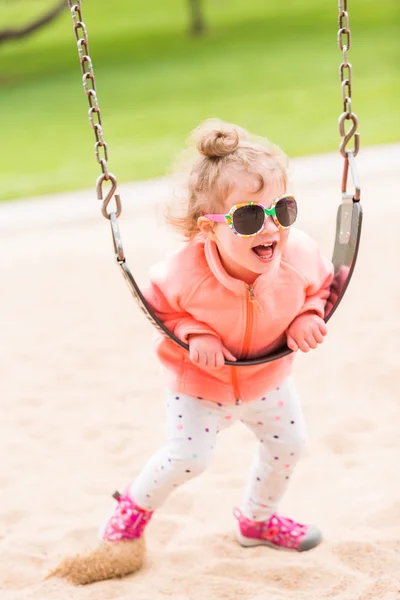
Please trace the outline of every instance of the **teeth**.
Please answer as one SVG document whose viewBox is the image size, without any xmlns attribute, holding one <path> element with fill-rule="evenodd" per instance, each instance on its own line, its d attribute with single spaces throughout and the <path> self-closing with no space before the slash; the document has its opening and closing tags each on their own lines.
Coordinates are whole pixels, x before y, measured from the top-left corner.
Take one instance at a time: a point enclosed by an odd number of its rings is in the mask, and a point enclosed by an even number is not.
<svg viewBox="0 0 400 600">
<path fill-rule="evenodd" d="M 274 244 L 272 242 L 270 243 L 262 244 L 263 247 L 270 247 Z"/>
</svg>

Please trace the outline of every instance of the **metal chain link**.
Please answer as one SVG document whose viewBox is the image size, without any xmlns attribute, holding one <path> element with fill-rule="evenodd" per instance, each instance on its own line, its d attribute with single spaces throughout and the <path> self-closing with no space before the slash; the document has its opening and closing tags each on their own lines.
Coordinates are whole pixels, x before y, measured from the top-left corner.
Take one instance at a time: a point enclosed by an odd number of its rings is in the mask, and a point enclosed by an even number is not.
<svg viewBox="0 0 400 600">
<path fill-rule="evenodd" d="M 358 153 L 360 145 L 359 138 L 359 133 L 357 133 L 358 123 L 357 115 L 352 110 L 352 65 L 348 62 L 347 53 L 351 46 L 351 32 L 349 26 L 349 17 L 347 8 L 348 0 L 339 0 L 339 15 L 338 22 L 339 26 L 338 37 L 338 45 L 343 54 L 343 60 L 339 68 L 339 72 L 341 84 L 343 105 L 343 111 L 339 118 L 339 135 L 343 138 L 340 144 L 340 152 L 345 158 L 349 151 L 346 147 L 354 136 L 354 148 L 352 152 L 355 157 Z M 351 121 L 352 125 L 348 133 L 345 130 L 345 121 Z"/>
<path fill-rule="evenodd" d="M 96 184 L 97 195 L 99 200 L 103 200 L 102 213 L 107 219 L 111 218 L 107 208 L 113 196 L 116 204 L 116 211 L 113 211 L 117 218 L 121 215 L 122 207 L 120 197 L 117 193 L 117 180 L 115 176 L 108 171 L 108 147 L 103 134 L 101 114 L 97 96 L 95 79 L 92 62 L 89 52 L 88 36 L 86 27 L 82 19 L 82 0 L 68 0 L 68 5 L 71 11 L 73 25 L 83 77 L 82 76 L 83 87 L 89 103 L 89 112 L 88 110 L 90 124 L 94 132 L 96 142 L 94 146 L 96 159 L 101 167 L 102 173 L 98 178 Z M 104 199 L 103 186 L 105 181 L 111 181 L 111 188 Z"/>
</svg>

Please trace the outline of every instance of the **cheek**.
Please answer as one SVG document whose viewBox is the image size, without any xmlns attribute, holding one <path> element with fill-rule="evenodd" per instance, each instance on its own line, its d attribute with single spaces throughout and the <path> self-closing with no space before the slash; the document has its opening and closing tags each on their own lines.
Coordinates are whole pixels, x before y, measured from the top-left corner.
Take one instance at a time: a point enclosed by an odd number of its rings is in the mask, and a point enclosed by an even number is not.
<svg viewBox="0 0 400 600">
<path fill-rule="evenodd" d="M 225 254 L 229 254 L 231 256 L 239 256 L 243 251 L 245 249 L 247 240 L 233 233 L 229 226 L 224 227 L 218 227 L 216 233 L 216 240 L 220 248 Z"/>
<path fill-rule="evenodd" d="M 234 261 L 239 264 L 243 264 L 247 261 L 254 241 L 253 238 L 244 238 L 234 234 L 230 231 L 231 237 L 226 250 Z"/>
<path fill-rule="evenodd" d="M 287 230 L 282 230 L 280 231 L 280 235 L 279 246 L 281 247 L 285 246 L 288 240 L 290 233 L 290 229 L 285 229 Z"/>
<path fill-rule="evenodd" d="M 232 235 L 233 239 L 234 238 L 231 242 L 230 246 L 232 255 L 238 258 L 244 256 L 244 255 L 247 251 L 249 245 L 249 240 L 246 238 L 241 238 L 240 236 L 236 235 Z"/>
</svg>

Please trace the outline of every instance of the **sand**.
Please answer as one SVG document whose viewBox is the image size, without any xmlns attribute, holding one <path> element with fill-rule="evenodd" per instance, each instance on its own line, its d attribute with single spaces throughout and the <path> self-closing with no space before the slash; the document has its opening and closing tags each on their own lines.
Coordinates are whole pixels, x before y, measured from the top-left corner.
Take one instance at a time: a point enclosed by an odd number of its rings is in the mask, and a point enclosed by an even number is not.
<svg viewBox="0 0 400 600">
<path fill-rule="evenodd" d="M 399 230 L 400 145 L 363 149 L 357 160 L 363 190 L 364 228 L 357 270 L 344 302 L 330 323 L 328 338 L 317 351 L 296 358 L 295 375 L 303 400 L 309 431 L 309 444 L 282 505 L 283 514 L 319 524 L 326 538 L 322 546 L 306 554 L 290 554 L 265 548 L 243 549 L 235 542 L 232 508 L 239 503 L 255 443 L 248 431 L 237 425 L 221 435 L 211 470 L 173 494 L 151 522 L 147 533 L 148 556 L 143 570 L 134 576 L 78 588 L 60 579 L 43 579 L 62 558 L 96 544 L 97 529 L 112 505 L 111 493 L 132 479 L 163 438 L 162 379 L 152 348 L 152 329 L 130 295 L 114 263 L 110 233 L 93 190 L 0 206 L 0 380 L 1 384 L 0 457 L 0 587 L 2 600 L 165 600 L 287 600 L 291 599 L 390 600 L 400 599 L 400 522 L 399 349 L 400 329 Z M 121 186 L 124 213 L 119 222 L 130 269 L 143 282 L 149 265 L 178 243 L 162 224 L 160 206 L 170 191 L 168 179 Z M 342 161 L 338 154 L 294 160 L 294 188 L 302 211 L 298 225 L 314 237 L 329 256 L 333 246 L 336 206 L 339 201 Z"/>
</svg>

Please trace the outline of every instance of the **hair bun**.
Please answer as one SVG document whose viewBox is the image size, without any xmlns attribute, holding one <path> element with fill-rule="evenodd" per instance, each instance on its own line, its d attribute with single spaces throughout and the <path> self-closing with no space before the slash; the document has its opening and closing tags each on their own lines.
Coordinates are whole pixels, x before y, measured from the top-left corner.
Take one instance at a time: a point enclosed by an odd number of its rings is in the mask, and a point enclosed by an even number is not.
<svg viewBox="0 0 400 600">
<path fill-rule="evenodd" d="M 203 155 L 211 158 L 227 156 L 235 151 L 239 144 L 239 131 L 233 127 L 230 129 L 227 128 L 223 129 L 221 128 L 213 129 L 203 134 L 197 144 L 198 151 Z"/>
</svg>

